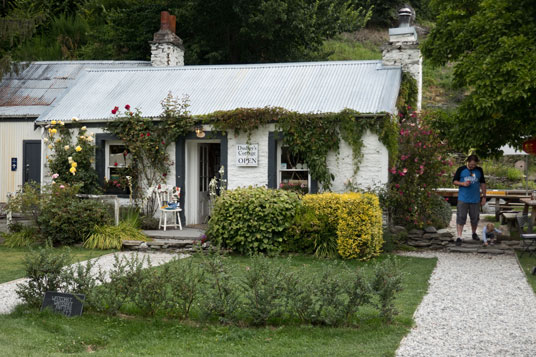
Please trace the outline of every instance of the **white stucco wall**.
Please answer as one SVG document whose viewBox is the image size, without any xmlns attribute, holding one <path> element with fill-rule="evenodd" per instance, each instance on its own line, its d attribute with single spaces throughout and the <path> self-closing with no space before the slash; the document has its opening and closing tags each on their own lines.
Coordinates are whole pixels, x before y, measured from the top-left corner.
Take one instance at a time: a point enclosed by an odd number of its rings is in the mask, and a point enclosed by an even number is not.
<svg viewBox="0 0 536 357">
<path fill-rule="evenodd" d="M 257 186 L 267 186 L 268 182 L 268 132 L 274 130 L 275 126 L 271 124 L 257 130 L 252 134 L 249 144 L 258 144 L 258 166 L 254 167 L 241 167 L 236 165 L 236 144 L 247 144 L 248 140 L 247 135 L 243 134 L 236 136 L 231 131 L 228 135 L 228 189 L 233 189 L 238 187 Z"/>
<path fill-rule="evenodd" d="M 327 160 L 329 171 L 336 177 L 332 184 L 331 190 L 335 192 L 343 192 L 347 190 L 345 184 L 350 178 L 358 187 L 366 189 L 384 185 L 388 182 L 388 150 L 379 140 L 377 135 L 367 130 L 363 137 L 363 147 L 362 149 L 363 157 L 356 175 L 354 171 L 353 155 L 351 146 L 343 140 L 340 141 L 339 153 L 329 152 Z"/>
</svg>

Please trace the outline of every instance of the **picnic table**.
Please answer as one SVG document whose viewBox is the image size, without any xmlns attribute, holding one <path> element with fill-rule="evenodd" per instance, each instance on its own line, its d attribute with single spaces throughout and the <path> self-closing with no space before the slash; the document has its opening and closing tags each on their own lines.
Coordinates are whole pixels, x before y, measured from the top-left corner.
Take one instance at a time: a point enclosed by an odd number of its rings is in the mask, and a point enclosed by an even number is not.
<svg viewBox="0 0 536 357">
<path fill-rule="evenodd" d="M 529 211 L 530 207 L 531 208 L 531 212 L 530 219 L 533 227 L 536 219 L 536 200 L 532 200 L 530 197 L 522 198 L 521 198 L 520 201 L 525 204 L 524 205 L 523 215 L 528 215 Z"/>
<path fill-rule="evenodd" d="M 486 194 L 488 200 L 495 197 L 495 217 L 498 222 L 501 216 L 506 212 L 510 211 L 517 205 L 524 203 L 520 200 L 531 198 L 527 195 L 525 190 L 500 190 L 488 189 Z M 440 188 L 435 191 L 442 196 L 447 198 L 452 197 L 458 197 L 458 188 Z M 501 204 L 501 200 L 505 201 Z M 504 216 L 508 219 L 510 217 Z"/>
</svg>

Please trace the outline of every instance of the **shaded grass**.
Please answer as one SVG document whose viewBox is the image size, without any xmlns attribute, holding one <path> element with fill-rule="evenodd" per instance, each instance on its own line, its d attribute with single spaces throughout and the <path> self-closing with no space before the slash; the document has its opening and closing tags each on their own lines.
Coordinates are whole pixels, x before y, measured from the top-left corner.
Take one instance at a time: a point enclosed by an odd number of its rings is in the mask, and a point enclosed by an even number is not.
<svg viewBox="0 0 536 357">
<path fill-rule="evenodd" d="M 517 255 L 522 268 L 526 275 L 529 283 L 532 287 L 535 293 L 536 293 L 536 275 L 532 275 L 531 273 L 533 268 L 536 267 L 536 253 L 531 256 L 530 256 L 526 253 L 522 255 L 521 256 L 521 252 L 517 252 Z"/>
<path fill-rule="evenodd" d="M 398 295 L 396 305 L 400 312 L 392 324 L 386 325 L 378 316 L 378 312 L 370 308 L 361 310 L 358 328 L 340 328 L 314 327 L 308 325 L 298 326 L 251 328 L 160 319 L 149 319 L 134 317 L 107 317 L 96 314 L 85 314 L 79 318 L 66 318 L 48 313 L 39 313 L 21 308 L 9 316 L 0 316 L 0 342 L 6 355 L 52 355 L 66 353 L 78 355 L 93 351 L 95 355 L 112 356 L 122 354 L 135 355 L 228 356 L 255 356 L 259 355 L 280 356 L 296 355 L 301 356 L 392 356 L 402 339 L 408 332 L 413 323 L 412 316 L 428 287 L 428 280 L 437 260 L 400 256 L 401 268 L 404 272 L 403 285 L 405 290 Z M 292 259 L 291 267 L 305 267 L 308 274 L 320 273 L 326 261 L 298 255 Z M 249 260 L 243 257 L 231 257 L 237 269 L 244 268 Z M 372 271 L 371 263 L 348 262 L 349 266 L 362 265 L 366 271 Z"/>
<path fill-rule="evenodd" d="M 334 37 L 336 38 L 324 41 L 323 48 L 325 52 L 329 53 L 328 60 L 334 61 L 345 60 L 376 60 L 381 59 L 381 52 L 379 48 L 371 44 L 358 42 L 347 37 L 341 36 Z"/>
<path fill-rule="evenodd" d="M 24 257 L 32 250 L 29 248 L 10 248 L 0 245 L 0 283 L 1 283 L 25 277 L 24 262 Z M 102 251 L 104 250 L 93 250 L 75 247 L 69 248 L 57 248 L 60 249 L 69 249 L 73 258 L 73 262 L 86 260 L 89 259 L 113 252 L 112 250 Z"/>
</svg>

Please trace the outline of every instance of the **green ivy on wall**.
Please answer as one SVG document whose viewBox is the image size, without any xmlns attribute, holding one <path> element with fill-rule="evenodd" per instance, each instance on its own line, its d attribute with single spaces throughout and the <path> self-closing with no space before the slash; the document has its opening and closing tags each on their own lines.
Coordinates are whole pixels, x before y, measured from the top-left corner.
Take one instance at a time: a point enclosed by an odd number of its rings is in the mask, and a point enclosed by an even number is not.
<svg viewBox="0 0 536 357">
<path fill-rule="evenodd" d="M 329 113 L 317 114 L 311 113 L 303 114 L 275 107 L 267 107 L 263 108 L 240 108 L 228 111 L 219 111 L 200 117 L 201 123 L 212 125 L 216 130 L 224 132 L 233 132 L 237 135 L 243 133 L 247 135 L 249 141 L 253 132 L 262 126 L 271 123 L 275 123 L 276 129 L 283 133 L 284 142 L 292 153 L 303 158 L 307 164 L 312 178 L 321 183 L 325 189 L 329 190 L 334 176 L 329 171 L 326 160 L 329 151 L 339 151 L 340 137 L 351 145 L 353 151 L 354 169 L 357 173 L 362 158 L 363 136 L 367 130 L 378 135 L 379 139 L 387 148 L 390 154 L 390 159 L 396 157 L 398 143 L 397 139 L 398 131 L 398 123 L 395 118 L 383 113 L 370 117 L 365 117 L 353 110 L 346 109 L 338 113 Z"/>
<path fill-rule="evenodd" d="M 404 116 L 408 115 L 408 110 L 410 111 L 416 108 L 417 99 L 418 95 L 418 89 L 416 80 L 407 72 L 402 72 L 402 79 L 399 94 L 397 101 L 396 106 L 399 112 Z"/>
</svg>

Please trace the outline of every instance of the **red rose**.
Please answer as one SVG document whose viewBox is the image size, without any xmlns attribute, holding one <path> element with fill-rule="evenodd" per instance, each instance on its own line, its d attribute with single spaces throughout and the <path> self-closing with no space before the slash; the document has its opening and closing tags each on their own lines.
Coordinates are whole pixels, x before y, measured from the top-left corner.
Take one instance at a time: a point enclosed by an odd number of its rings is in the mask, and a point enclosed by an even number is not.
<svg viewBox="0 0 536 357">
<path fill-rule="evenodd" d="M 114 166 L 118 166 L 118 163 L 116 162 L 114 162 Z"/>
<path fill-rule="evenodd" d="M 163 173 L 163 177 L 166 177 L 167 175 L 167 173 Z"/>
<path fill-rule="evenodd" d="M 146 135 L 148 138 L 150 135 L 149 131 Z"/>
<path fill-rule="evenodd" d="M 142 133 L 141 132 L 140 137 L 144 137 L 144 134 Z"/>
<path fill-rule="evenodd" d="M 115 110 L 114 108 L 111 112 L 113 113 L 111 114 L 116 114 L 117 112 L 116 108 Z"/>
<path fill-rule="evenodd" d="M 130 110 L 130 106 L 128 103 L 125 107 L 126 110 Z"/>
</svg>

